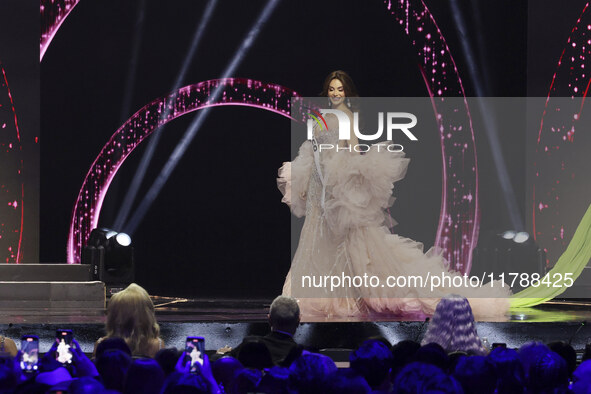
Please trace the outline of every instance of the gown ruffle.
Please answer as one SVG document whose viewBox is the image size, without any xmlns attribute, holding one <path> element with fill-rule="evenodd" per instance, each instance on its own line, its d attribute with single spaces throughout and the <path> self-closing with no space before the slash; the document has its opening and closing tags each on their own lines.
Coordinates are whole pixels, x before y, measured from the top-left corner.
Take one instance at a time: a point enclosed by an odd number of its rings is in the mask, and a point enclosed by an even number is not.
<svg viewBox="0 0 591 394">
<path fill-rule="evenodd" d="M 301 146 L 297 157 L 291 162 L 285 162 L 279 170 L 277 182 L 279 189 L 283 195 L 282 202 L 287 204 L 290 208 L 292 213 L 298 218 L 305 215 L 306 205 L 306 198 L 304 194 L 307 190 L 312 170 L 314 163 L 314 159 L 311 142 L 306 140 Z"/>
<path fill-rule="evenodd" d="M 390 142 L 373 145 L 367 153 L 362 155 L 346 151 L 321 153 L 318 157 L 322 178 L 318 173 L 311 141 L 306 141 L 300 148 L 298 156 L 290 163 L 284 163 L 279 172 L 278 185 L 284 200 L 296 217 L 306 216 L 299 243 L 283 288 L 283 294 L 298 298 L 303 316 L 359 316 L 375 314 L 404 315 L 432 315 L 439 300 L 449 294 L 459 294 L 468 298 L 475 315 L 481 317 L 501 317 L 508 311 L 510 290 L 506 285 L 496 282 L 479 287 L 438 285 L 433 287 L 409 286 L 398 287 L 382 286 L 340 287 L 331 289 L 326 287 L 302 286 L 305 277 L 341 276 L 342 278 L 367 275 L 378 277 L 382 285 L 388 276 L 409 278 L 419 276 L 428 281 L 434 275 L 456 277 L 461 274 L 448 271 L 445 258 L 431 250 L 424 254 L 422 243 L 390 233 L 385 224 L 389 218 L 385 210 L 395 202 L 392 194 L 394 183 L 404 178 L 410 160 L 401 152 L 390 152 L 385 148 Z"/>
</svg>

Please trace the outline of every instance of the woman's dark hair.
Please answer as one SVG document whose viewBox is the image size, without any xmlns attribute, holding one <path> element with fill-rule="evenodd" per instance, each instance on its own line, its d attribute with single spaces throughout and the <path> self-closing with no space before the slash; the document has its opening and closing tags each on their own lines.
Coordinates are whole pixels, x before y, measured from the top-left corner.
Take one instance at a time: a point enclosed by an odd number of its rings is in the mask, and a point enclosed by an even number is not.
<svg viewBox="0 0 591 394">
<path fill-rule="evenodd" d="M 214 362 L 212 366 L 212 370 L 215 380 L 226 389 L 230 387 L 234 377 L 236 373 L 240 370 L 244 369 L 241 363 L 235 358 L 226 356 L 221 358 Z"/>
<path fill-rule="evenodd" d="M 257 369 L 251 369 L 245 368 L 236 373 L 232 383 L 229 390 L 226 390 L 226 393 L 233 394 L 239 394 L 251 392 L 256 392 L 256 388 L 260 381 L 262 377 L 262 372 Z"/>
<path fill-rule="evenodd" d="M 418 362 L 412 362 L 403 368 L 396 377 L 393 387 L 393 392 L 401 394 L 406 394 L 434 392 L 442 394 L 463 393 L 461 385 L 452 377 L 443 372 L 444 371 L 434 365 Z"/>
<path fill-rule="evenodd" d="M 200 374 L 194 374 L 180 373 L 175 371 L 168 376 L 161 391 L 161 394 L 206 394 L 211 392 L 211 388 L 205 378 Z"/>
<path fill-rule="evenodd" d="M 101 378 L 101 380 L 106 389 L 121 391 L 123 391 L 125 377 L 132 362 L 131 357 L 125 352 L 119 349 L 109 349 L 105 351 L 96 359 L 95 364 Z"/>
<path fill-rule="evenodd" d="M 577 362 L 577 357 L 575 349 L 571 345 L 566 343 L 562 341 L 558 341 L 556 342 L 552 342 L 547 345 L 550 349 L 559 355 L 564 359 L 566 363 L 569 377 L 570 377 L 576 368 Z"/>
<path fill-rule="evenodd" d="M 158 363 L 162 369 L 166 376 L 168 376 L 175 371 L 176 364 L 178 360 L 182 353 L 182 351 L 180 351 L 175 348 L 164 348 L 166 349 L 161 349 L 155 354 L 154 358 Z"/>
<path fill-rule="evenodd" d="M 118 349 L 125 353 L 131 357 L 132 355 L 131 350 L 123 338 L 117 337 L 110 338 L 106 338 L 98 343 L 95 354 L 96 359 L 100 358 L 103 353 L 109 350 L 113 350 Z"/>
<path fill-rule="evenodd" d="M 497 347 L 491 351 L 491 352 L 487 357 L 495 367 L 497 374 L 497 394 L 507 394 L 512 393 L 519 394 L 525 392 L 525 374 L 517 353 L 515 350 L 502 347 Z"/>
<path fill-rule="evenodd" d="M 389 348 L 382 342 L 378 340 L 368 340 L 350 354 L 350 368 L 356 373 L 364 378 L 372 389 L 378 389 L 381 384 L 388 378 L 390 370 L 392 366 L 393 356 Z"/>
<path fill-rule="evenodd" d="M 296 392 L 312 394 L 325 392 L 325 388 L 331 378 L 331 375 L 337 371 L 335 363 L 327 356 L 314 353 L 310 353 L 297 358 L 289 368 L 290 372 L 290 387 Z"/>
<path fill-rule="evenodd" d="M 497 378 L 496 372 L 493 364 L 488 359 L 483 356 L 467 356 L 460 359 L 452 375 L 462 386 L 465 394 L 479 393 L 494 393 L 496 388 Z"/>
<path fill-rule="evenodd" d="M 323 89 L 319 96 L 324 97 L 328 97 L 328 92 L 329 86 L 332 80 L 336 79 L 340 81 L 343 85 L 346 97 L 359 97 L 359 95 L 353 81 L 349 75 L 345 71 L 337 70 L 330 73 L 326 78 L 323 84 Z"/>
<path fill-rule="evenodd" d="M 126 394 L 133 394 L 137 393 L 154 394 L 160 393 L 162 387 L 163 387 L 165 378 L 164 373 L 159 365 L 155 360 L 146 358 L 140 358 L 133 361 L 129 368 L 125 378 L 123 393 Z"/>
<path fill-rule="evenodd" d="M 411 362 L 417 350 L 421 347 L 419 343 L 411 340 L 404 340 L 399 342 L 391 348 L 391 352 L 393 356 L 393 361 L 392 378 L 406 365 Z"/>
<path fill-rule="evenodd" d="M 446 371 L 449 365 L 449 358 L 442 346 L 437 343 L 429 343 L 422 346 L 414 353 L 413 357 L 413 361 L 418 362 L 434 365 L 440 368 L 441 370 Z"/>
<path fill-rule="evenodd" d="M 289 369 L 282 367 L 275 366 L 268 371 L 266 373 L 259 382 L 256 391 L 260 393 L 277 394 L 289 394 L 289 378 L 290 374 Z"/>
<path fill-rule="evenodd" d="M 562 357 L 553 351 L 549 351 L 543 356 L 536 360 L 530 367 L 528 381 L 527 385 L 530 392 L 535 393 L 552 393 L 567 392 L 568 384 L 568 372 L 566 362 Z"/>
</svg>

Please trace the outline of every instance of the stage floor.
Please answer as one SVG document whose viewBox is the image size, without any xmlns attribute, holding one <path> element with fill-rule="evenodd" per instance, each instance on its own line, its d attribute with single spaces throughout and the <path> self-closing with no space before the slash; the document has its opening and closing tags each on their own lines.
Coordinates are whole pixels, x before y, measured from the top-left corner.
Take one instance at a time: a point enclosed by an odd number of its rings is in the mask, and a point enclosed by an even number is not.
<svg viewBox="0 0 591 394">
<path fill-rule="evenodd" d="M 152 296 L 159 322 L 266 322 L 271 300 L 261 299 L 238 300 L 234 299 L 193 299 Z M 527 323 L 542 322 L 578 322 L 591 320 L 591 301 L 563 300 L 553 300 L 532 308 L 523 308 L 515 310 L 503 318 L 487 319 L 478 320 L 485 322 L 523 322 Z M 0 309 L 0 324 L 23 323 L 29 324 L 90 323 L 104 323 L 106 310 L 102 309 L 40 308 L 24 308 L 19 310 L 9 309 Z M 315 317 L 303 319 L 302 322 L 316 323 L 345 322 L 386 322 L 423 321 L 423 318 L 415 318 L 381 315 L 375 315 L 370 317 Z"/>
<path fill-rule="evenodd" d="M 206 337 L 206 349 L 212 351 L 226 345 L 237 346 L 245 335 L 265 335 L 268 331 L 267 316 L 270 300 L 252 299 L 248 300 L 198 299 L 188 299 L 153 296 L 162 337 L 167 346 L 181 347 L 186 336 L 198 335 Z M 555 300 L 532 308 L 526 308 L 511 312 L 506 318 L 477 322 L 477 329 L 480 337 L 487 337 L 490 343 L 500 342 L 512 347 L 518 347 L 527 342 L 534 340 L 545 342 L 572 340 L 572 346 L 581 351 L 591 336 L 591 326 L 584 323 L 591 320 L 591 301 Z M 296 335 L 296 340 L 311 349 L 354 349 L 363 339 L 373 336 L 383 336 L 393 343 L 406 339 L 420 340 L 427 327 L 426 321 L 390 316 L 382 316 L 369 320 L 342 318 L 310 319 L 303 321 Z M 16 340 L 26 333 L 40 336 L 42 352 L 50 349 L 57 328 L 72 328 L 84 352 L 91 353 L 95 340 L 104 335 L 105 309 L 74 310 L 70 309 L 27 309 L 21 310 L 0 310 L 0 332 Z"/>
<path fill-rule="evenodd" d="M 178 321 L 191 321 L 195 322 L 216 321 L 232 321 L 241 322 L 266 321 L 271 300 L 210 300 L 188 299 L 165 297 L 153 297 L 159 321 L 173 322 Z M 532 308 L 523 308 L 512 310 L 506 317 L 482 319 L 478 321 L 493 322 L 574 322 L 589 321 L 591 317 L 591 301 L 553 300 Z M 383 322 L 424 321 L 424 319 L 405 316 L 372 315 L 368 317 L 310 317 L 302 319 L 302 322 L 312 323 L 351 322 Z"/>
</svg>

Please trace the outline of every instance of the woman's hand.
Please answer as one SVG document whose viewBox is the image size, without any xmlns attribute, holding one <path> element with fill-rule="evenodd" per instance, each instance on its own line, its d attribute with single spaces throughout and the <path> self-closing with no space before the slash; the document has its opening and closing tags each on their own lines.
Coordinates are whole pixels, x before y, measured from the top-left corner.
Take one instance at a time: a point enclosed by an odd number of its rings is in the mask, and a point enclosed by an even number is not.
<svg viewBox="0 0 591 394">
<path fill-rule="evenodd" d="M 194 364 L 197 372 L 202 375 L 209 384 L 211 388 L 211 392 L 215 394 L 219 394 L 220 392 L 218 384 L 215 379 L 212 371 L 208 356 L 205 354 L 203 354 L 203 364 L 198 362 Z M 182 373 L 190 373 L 191 367 L 191 357 L 186 357 L 186 353 L 182 352 L 181 356 L 179 358 L 175 367 L 175 371 Z"/>
<path fill-rule="evenodd" d="M 95 377 L 99 375 L 99 374 L 94 364 L 85 354 L 81 349 L 79 343 L 74 339 L 72 339 L 72 345 L 70 349 L 72 353 L 74 362 L 76 369 L 76 377 Z"/>
<path fill-rule="evenodd" d="M 58 341 L 54 341 L 53 344 L 49 350 L 49 351 L 46 352 L 43 357 L 45 358 L 49 358 L 55 360 L 56 358 L 55 354 L 57 350 L 58 345 Z"/>
<path fill-rule="evenodd" d="M 183 351 L 180 356 L 175 366 L 175 370 L 176 372 L 185 373 L 190 373 L 191 363 L 191 358 L 187 356 L 187 352 Z"/>
<path fill-rule="evenodd" d="M 17 378 L 19 382 L 23 382 L 27 380 L 28 378 L 21 368 L 20 363 L 20 361 L 22 357 L 22 351 L 18 350 L 16 356 L 12 358 L 12 364 L 7 366 L 11 367 L 14 374 Z"/>
<path fill-rule="evenodd" d="M 197 363 L 195 365 L 197 370 L 208 382 L 211 388 L 211 392 L 215 394 L 220 394 L 219 386 L 214 377 L 209 360 L 208 356 L 205 354 L 203 354 L 203 364 Z"/>
<path fill-rule="evenodd" d="M 232 351 L 232 348 L 230 346 L 226 345 L 224 347 L 220 348 L 215 352 L 218 354 L 219 354 L 223 355 Z"/>
</svg>

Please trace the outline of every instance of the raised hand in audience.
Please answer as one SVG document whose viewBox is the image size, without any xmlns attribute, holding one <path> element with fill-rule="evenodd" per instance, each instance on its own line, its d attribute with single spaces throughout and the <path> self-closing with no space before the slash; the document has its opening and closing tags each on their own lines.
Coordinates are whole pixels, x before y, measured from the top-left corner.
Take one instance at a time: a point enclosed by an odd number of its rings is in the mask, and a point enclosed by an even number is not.
<svg viewBox="0 0 591 394">
<path fill-rule="evenodd" d="M 94 364 L 85 354 L 81 349 L 79 343 L 74 338 L 72 341 L 73 346 L 71 348 L 72 353 L 73 357 L 73 361 L 76 369 L 76 377 L 95 377 L 99 375 L 99 374 Z"/>
<path fill-rule="evenodd" d="M 208 356 L 205 354 L 203 354 L 203 365 L 198 362 L 194 364 L 197 373 L 203 376 L 207 381 L 211 388 L 211 393 L 216 394 L 221 394 L 218 384 L 214 377 L 209 360 Z M 176 365 L 175 369 L 177 372 L 189 374 L 191 370 L 191 358 L 187 357 L 184 351 L 179 358 Z"/>
</svg>

